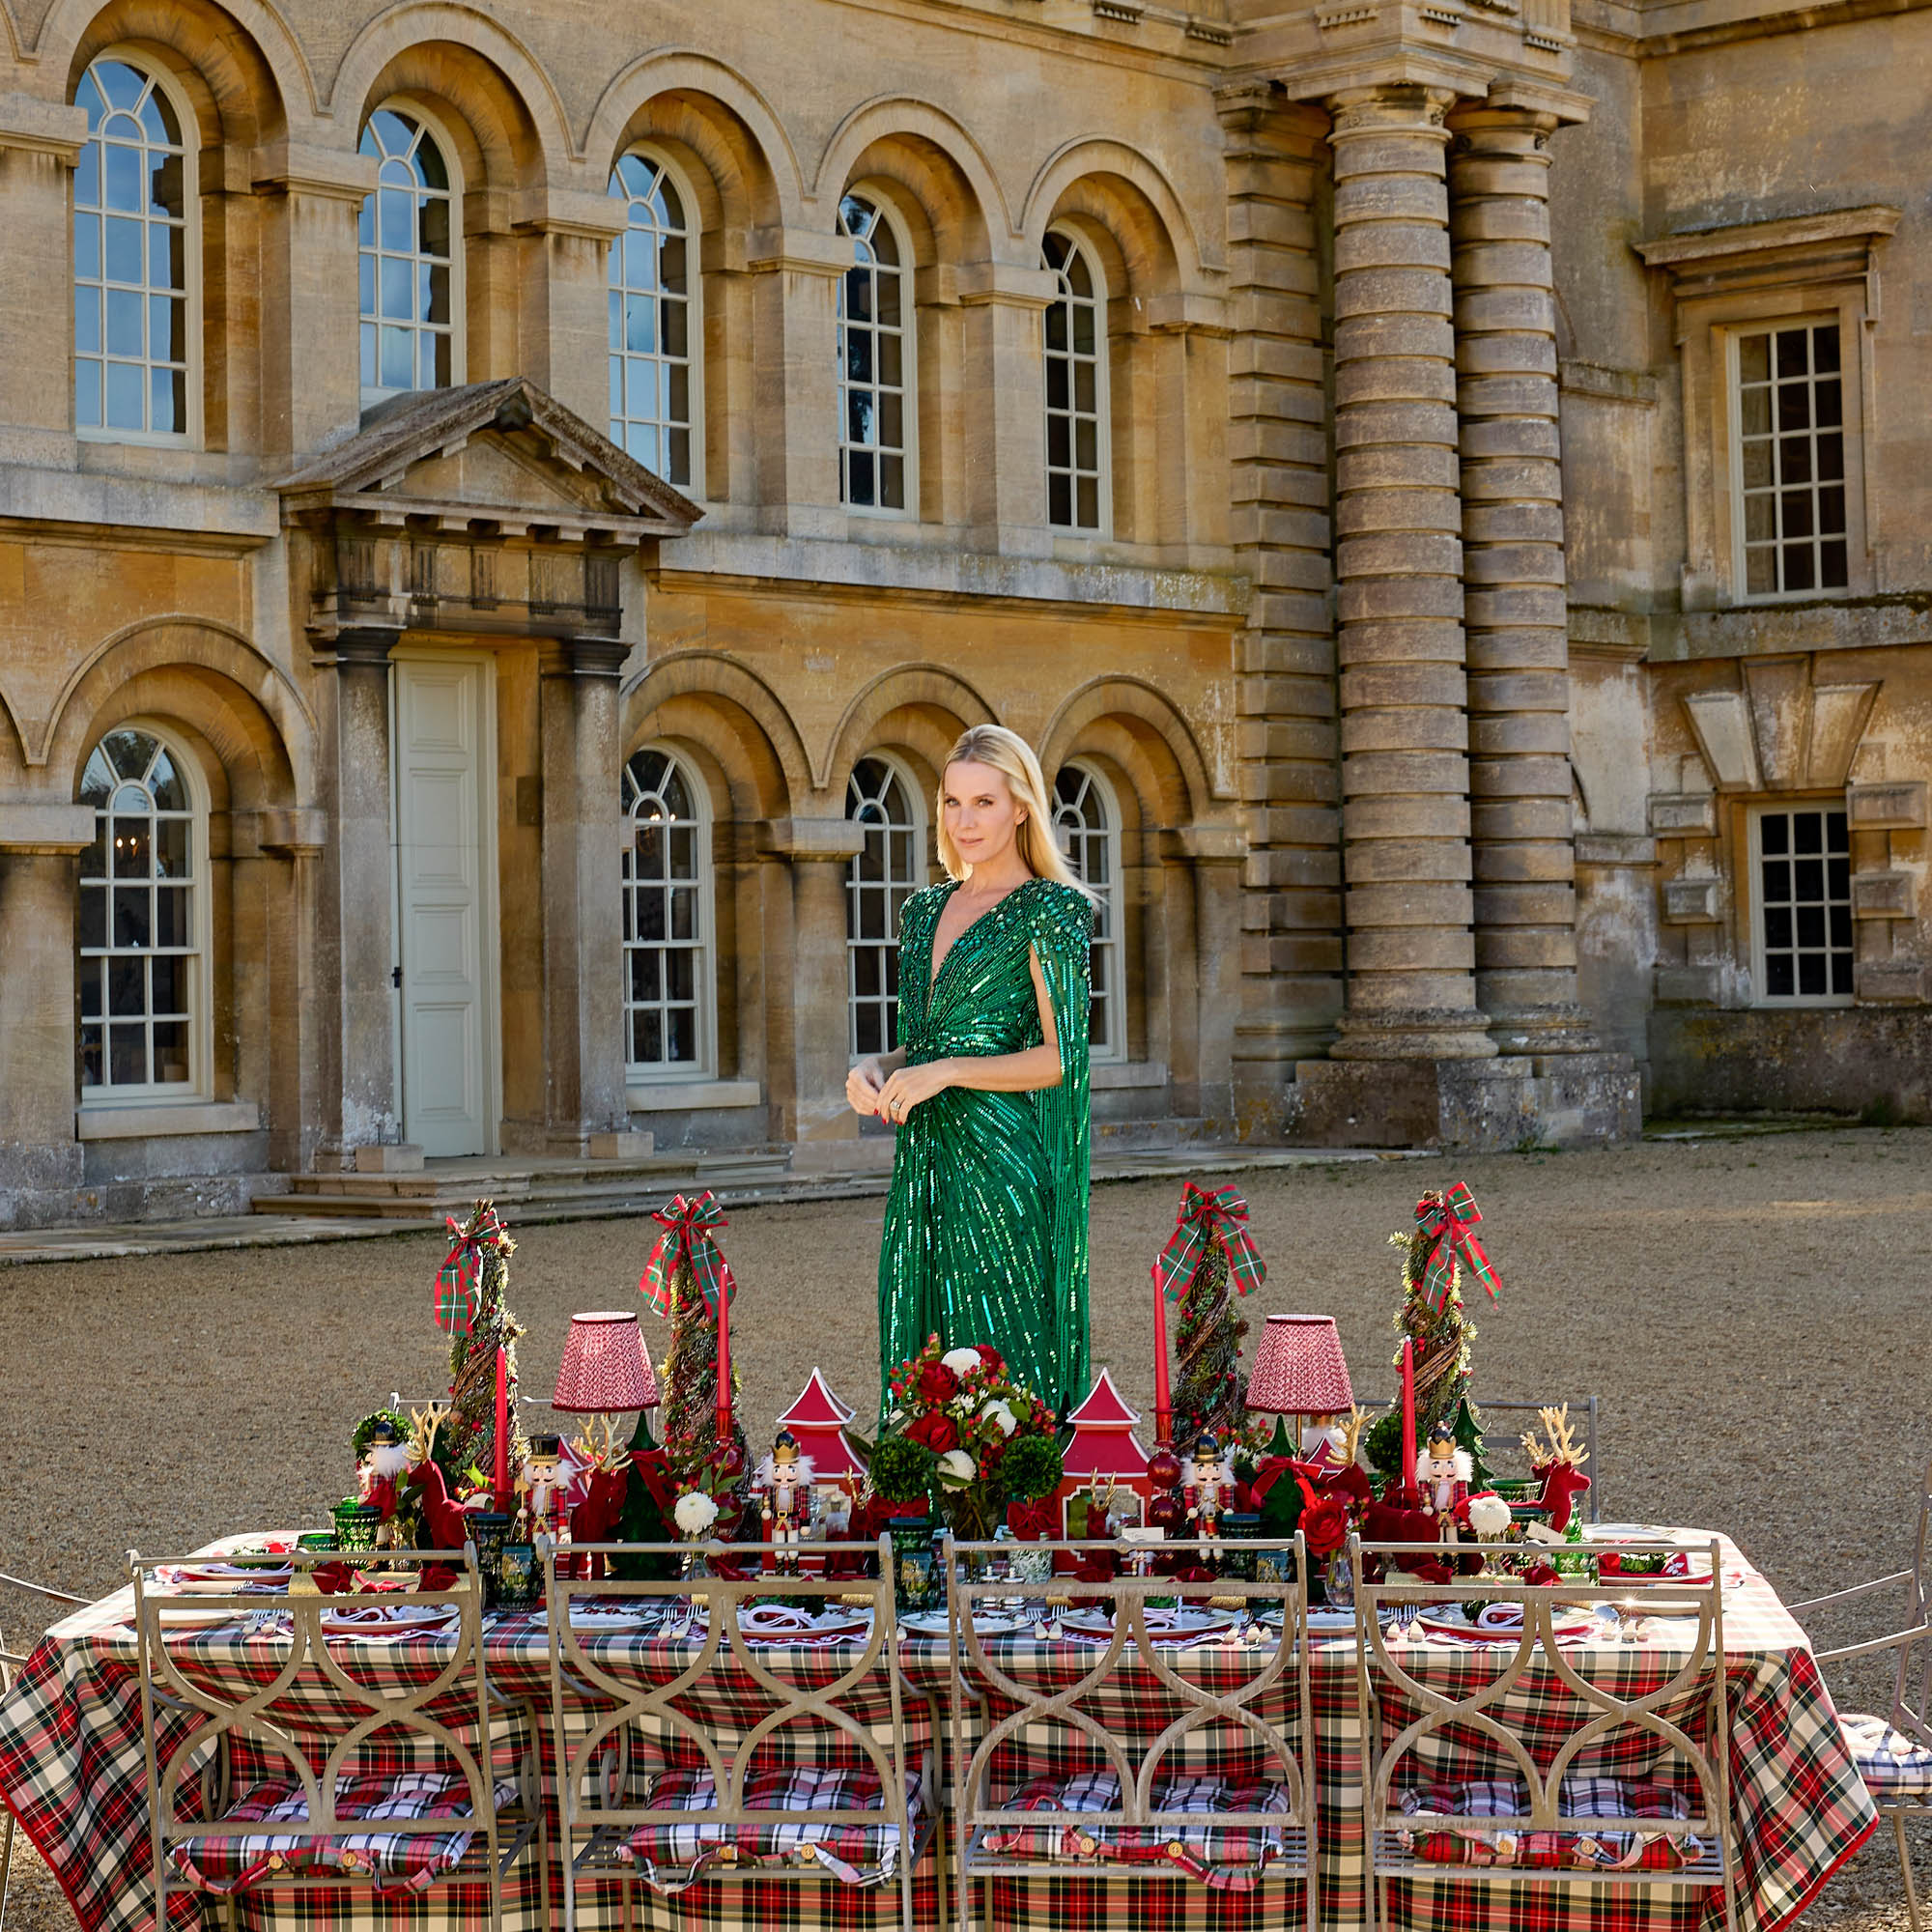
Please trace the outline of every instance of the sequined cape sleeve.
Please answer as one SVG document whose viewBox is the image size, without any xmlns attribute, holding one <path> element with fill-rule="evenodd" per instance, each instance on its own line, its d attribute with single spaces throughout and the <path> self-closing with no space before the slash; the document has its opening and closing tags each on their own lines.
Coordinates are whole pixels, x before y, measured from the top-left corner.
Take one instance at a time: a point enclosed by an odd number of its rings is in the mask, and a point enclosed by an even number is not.
<svg viewBox="0 0 1932 1932">
<path fill-rule="evenodd" d="M 1087 1391 L 1089 1372 L 1089 1239 L 1091 1147 L 1090 1061 L 1091 954 L 1094 923 L 1093 903 L 1071 888 L 1052 884 L 1037 889 L 1029 934 L 1054 1015 L 1061 1067 L 1061 1084 L 1033 1094 L 1051 1182 L 1050 1259 L 1053 1314 L 1058 1331 L 1055 1351 L 1068 1404 L 1078 1403 Z"/>
</svg>

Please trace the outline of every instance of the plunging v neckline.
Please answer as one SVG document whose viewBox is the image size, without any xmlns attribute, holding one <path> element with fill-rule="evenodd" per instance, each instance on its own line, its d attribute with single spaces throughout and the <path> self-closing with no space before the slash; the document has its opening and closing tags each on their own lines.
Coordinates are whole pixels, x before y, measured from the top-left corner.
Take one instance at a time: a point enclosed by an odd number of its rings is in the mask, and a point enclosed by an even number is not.
<svg viewBox="0 0 1932 1932">
<path fill-rule="evenodd" d="M 1018 894 L 1037 881 L 1038 875 L 1029 875 L 967 923 L 952 942 L 943 957 L 933 964 L 929 947 L 928 958 L 927 1003 L 929 1007 L 945 971 L 969 936 L 996 915 Z M 964 883 L 955 879 L 934 921 L 933 943 L 937 941 L 939 921 Z"/>
</svg>

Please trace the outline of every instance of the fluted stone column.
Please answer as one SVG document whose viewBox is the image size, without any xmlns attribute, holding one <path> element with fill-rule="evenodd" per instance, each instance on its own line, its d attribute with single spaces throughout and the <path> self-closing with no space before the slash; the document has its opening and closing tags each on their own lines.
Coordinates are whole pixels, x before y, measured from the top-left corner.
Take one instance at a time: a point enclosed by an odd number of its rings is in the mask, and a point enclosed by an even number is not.
<svg viewBox="0 0 1932 1932">
<path fill-rule="evenodd" d="M 1586 1050 L 1595 1044 L 1577 1003 L 1565 564 L 1547 142 L 1558 117 L 1536 108 L 1483 106 L 1457 115 L 1450 183 L 1461 427 L 1477 1000 L 1505 1054 Z"/>
<path fill-rule="evenodd" d="M 1335 369 L 1340 696 L 1348 997 L 1334 1057 L 1346 1060 L 1469 1061 L 1496 1055 L 1474 993 L 1460 483 L 1443 118 L 1455 96 L 1444 89 L 1400 83 L 1348 91 L 1331 99 L 1335 226 Z"/>
</svg>

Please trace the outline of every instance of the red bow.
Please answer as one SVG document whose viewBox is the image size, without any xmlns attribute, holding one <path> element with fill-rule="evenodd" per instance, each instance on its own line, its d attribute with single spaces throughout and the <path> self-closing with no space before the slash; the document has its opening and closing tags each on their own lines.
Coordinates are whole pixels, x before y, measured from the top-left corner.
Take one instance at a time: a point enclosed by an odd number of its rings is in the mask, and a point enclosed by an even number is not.
<svg viewBox="0 0 1932 1932">
<path fill-rule="evenodd" d="M 719 1314 L 721 1296 L 735 1299 L 736 1282 L 710 1231 L 729 1225 L 714 1196 L 708 1190 L 691 1200 L 676 1195 L 665 1209 L 654 1210 L 652 1218 L 664 1226 L 638 1285 L 656 1314 L 668 1318 L 673 1311 L 671 1280 L 680 1261 L 688 1261 L 697 1287 L 714 1318 Z"/>
<path fill-rule="evenodd" d="M 507 1232 L 491 1204 L 480 1201 L 467 1226 L 451 1215 L 444 1218 L 454 1243 L 439 1271 L 432 1312 L 437 1324 L 446 1331 L 473 1332 L 484 1254 L 487 1248 L 511 1248 Z"/>
<path fill-rule="evenodd" d="M 1151 1266 L 1154 1283 L 1169 1298 L 1179 1300 L 1192 1284 L 1199 1265 L 1213 1241 L 1218 1240 L 1228 1256 L 1231 1279 L 1237 1294 L 1246 1294 L 1265 1281 L 1265 1265 L 1247 1230 L 1248 1207 L 1239 1190 L 1231 1183 L 1210 1191 L 1190 1180 L 1184 1184 L 1182 1199 L 1172 1235 Z"/>
<path fill-rule="evenodd" d="M 1429 1240 L 1423 1270 L 1424 1293 L 1432 1308 L 1440 1310 L 1452 1286 L 1459 1260 L 1494 1299 L 1499 1286 L 1493 1267 L 1472 1229 L 1483 1218 L 1466 1184 L 1458 1181 L 1441 1192 L 1425 1193 L 1415 1209 L 1417 1224 Z"/>
</svg>

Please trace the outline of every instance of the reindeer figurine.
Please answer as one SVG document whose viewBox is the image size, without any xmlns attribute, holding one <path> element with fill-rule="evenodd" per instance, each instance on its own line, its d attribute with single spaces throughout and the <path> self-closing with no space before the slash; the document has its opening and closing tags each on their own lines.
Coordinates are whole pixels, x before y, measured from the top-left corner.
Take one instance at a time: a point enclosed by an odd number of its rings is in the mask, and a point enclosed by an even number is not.
<svg viewBox="0 0 1932 1932">
<path fill-rule="evenodd" d="M 1540 1407 L 1539 1414 L 1548 1441 L 1541 1441 L 1533 1429 L 1520 1438 L 1535 1474 L 1543 1479 L 1542 1506 L 1549 1512 L 1549 1529 L 1558 1535 L 1567 1532 L 1575 1510 L 1576 1498 L 1590 1488 L 1590 1478 L 1582 1474 L 1580 1466 L 1588 1458 L 1588 1451 L 1576 1442 L 1569 1420 L 1566 1405 Z"/>
</svg>

